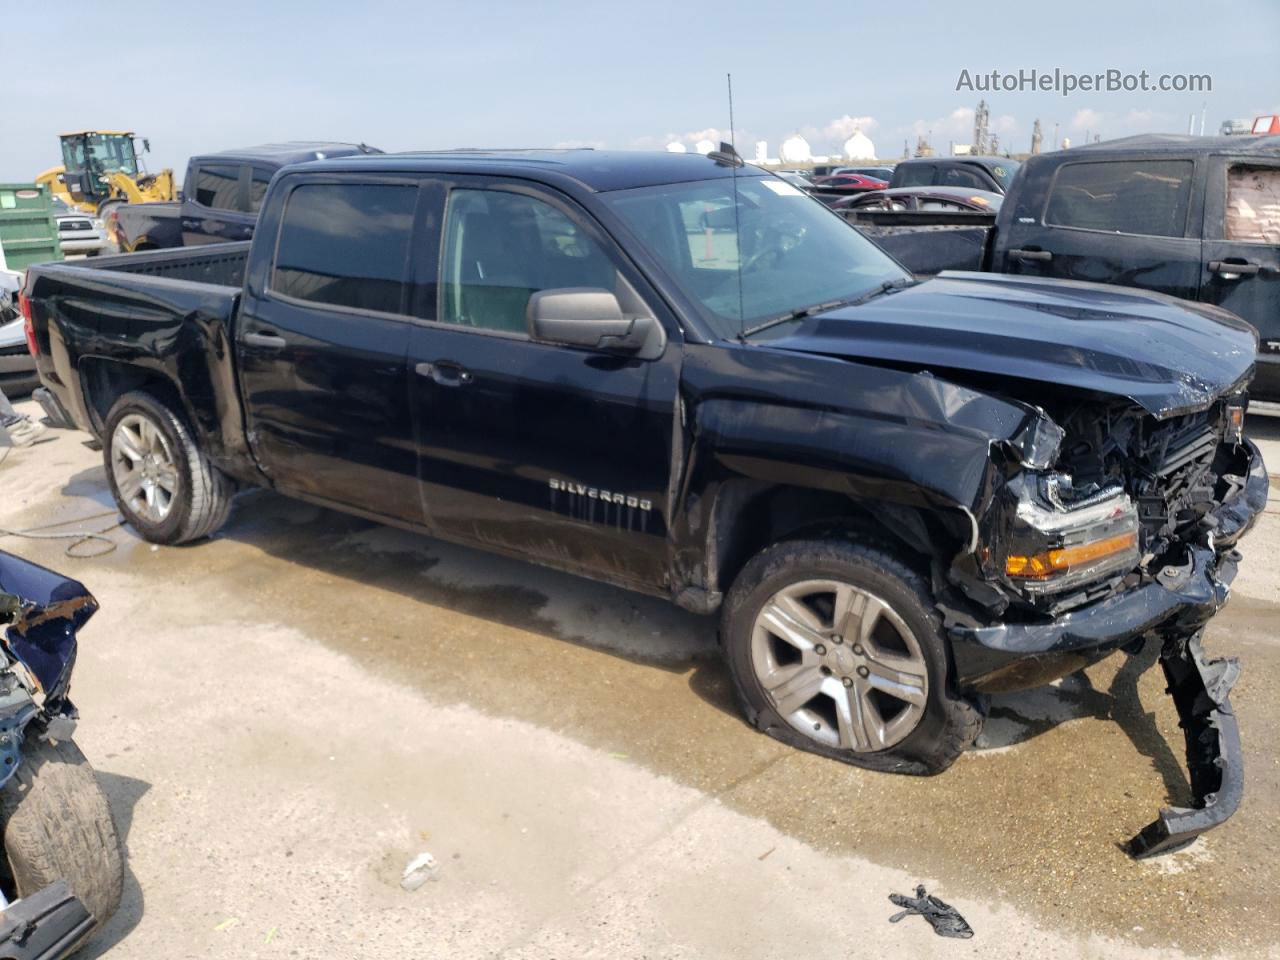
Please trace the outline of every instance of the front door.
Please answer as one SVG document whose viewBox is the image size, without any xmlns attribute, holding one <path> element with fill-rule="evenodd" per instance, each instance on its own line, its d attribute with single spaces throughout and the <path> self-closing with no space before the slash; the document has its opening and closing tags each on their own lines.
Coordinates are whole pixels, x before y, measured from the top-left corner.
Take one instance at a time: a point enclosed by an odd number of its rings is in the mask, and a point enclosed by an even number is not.
<svg viewBox="0 0 1280 960">
<path fill-rule="evenodd" d="M 276 258 L 261 296 L 246 294 L 237 330 L 243 400 L 254 454 L 277 488 L 385 517 L 421 523 L 421 511 L 405 361 L 413 321 L 409 316 L 410 287 L 407 279 L 418 187 L 413 183 L 301 178 L 289 188 L 276 241 Z"/>
<path fill-rule="evenodd" d="M 525 312 L 534 291 L 587 286 L 615 291 L 625 310 L 657 316 L 674 338 L 674 326 L 654 296 L 596 223 L 562 196 L 477 178 L 454 183 L 450 189 L 438 273 L 438 294 L 425 305 L 423 325 L 413 330 L 409 354 L 412 405 L 417 424 L 425 508 L 431 526 L 442 535 L 604 579 L 660 588 L 666 564 L 667 497 L 680 350 L 675 338 L 658 358 L 650 360 L 531 341 Z"/>
<path fill-rule="evenodd" d="M 1257 329 L 1260 341 L 1257 374 L 1251 391 L 1255 397 L 1271 401 L 1280 400 L 1280 162 L 1261 160 L 1231 160 L 1216 157 L 1210 175 L 1205 211 L 1202 300 L 1222 306 L 1248 321 Z"/>
<path fill-rule="evenodd" d="M 1156 291 L 1187 299 L 1196 299 L 1200 282 L 1201 250 L 1198 219 L 1192 213 L 1194 163 L 1190 160 L 1142 160 L 1070 161 L 1058 167 L 1041 210 L 1018 209 L 1016 216 L 1004 218 L 994 267 L 1008 273 L 1122 285 Z"/>
</svg>

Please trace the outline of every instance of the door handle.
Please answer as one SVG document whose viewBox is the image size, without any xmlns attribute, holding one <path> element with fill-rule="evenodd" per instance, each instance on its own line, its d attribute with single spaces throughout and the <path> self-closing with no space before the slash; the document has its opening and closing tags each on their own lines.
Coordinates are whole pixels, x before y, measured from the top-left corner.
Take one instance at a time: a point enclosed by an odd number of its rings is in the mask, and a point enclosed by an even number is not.
<svg viewBox="0 0 1280 960">
<path fill-rule="evenodd" d="M 269 332 L 258 333 L 248 332 L 242 335 L 241 340 L 244 345 L 252 346 L 272 350 L 281 350 L 288 344 L 284 338 Z"/>
<path fill-rule="evenodd" d="M 198 229 L 200 225 L 199 221 L 188 219 L 182 219 L 182 228 L 191 230 Z"/>
<path fill-rule="evenodd" d="M 1052 252 L 1043 250 L 1019 249 L 1012 249 L 1007 252 L 1009 256 L 1018 260 L 1047 262 L 1052 260 L 1053 256 Z"/>
<path fill-rule="evenodd" d="M 1262 270 L 1259 264 L 1247 262 L 1241 259 L 1237 262 L 1230 260 L 1217 260 L 1209 262 L 1208 267 L 1210 271 L 1218 274 L 1227 279 L 1235 279 L 1241 276 L 1255 276 Z"/>
<path fill-rule="evenodd" d="M 470 384 L 473 380 L 473 375 L 460 365 L 450 361 L 440 361 L 436 362 L 420 362 L 415 365 L 415 371 L 418 375 L 429 377 L 438 384 L 445 386 L 458 386 Z"/>
</svg>

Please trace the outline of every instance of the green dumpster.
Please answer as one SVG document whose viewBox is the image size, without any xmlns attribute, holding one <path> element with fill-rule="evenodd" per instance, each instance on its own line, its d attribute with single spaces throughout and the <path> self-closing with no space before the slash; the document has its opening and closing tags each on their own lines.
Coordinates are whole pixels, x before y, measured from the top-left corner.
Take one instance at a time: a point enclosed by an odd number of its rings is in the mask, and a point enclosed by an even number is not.
<svg viewBox="0 0 1280 960">
<path fill-rule="evenodd" d="M 21 271 L 34 264 L 63 259 L 58 237 L 57 226 L 53 216 L 49 191 L 45 187 L 29 183 L 0 183 L 0 248 L 3 252 L 3 263 L 10 271 Z"/>
</svg>

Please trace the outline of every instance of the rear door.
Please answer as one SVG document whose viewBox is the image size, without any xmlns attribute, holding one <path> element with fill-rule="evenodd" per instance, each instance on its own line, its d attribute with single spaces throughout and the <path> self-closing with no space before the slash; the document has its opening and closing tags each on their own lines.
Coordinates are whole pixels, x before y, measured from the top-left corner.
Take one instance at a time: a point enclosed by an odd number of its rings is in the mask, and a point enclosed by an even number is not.
<svg viewBox="0 0 1280 960">
<path fill-rule="evenodd" d="M 1255 396 L 1273 401 L 1280 400 L 1280 161 L 1213 157 L 1210 167 L 1204 219 L 1204 246 L 1201 300 L 1227 308 L 1252 324 L 1258 330 L 1260 341 L 1259 365 L 1252 392 Z"/>
<path fill-rule="evenodd" d="M 409 366 L 426 510 L 431 527 L 442 535 L 606 579 L 646 586 L 661 585 L 666 569 L 666 509 L 680 350 L 677 342 L 668 342 L 662 355 L 651 360 L 531 341 L 525 313 L 532 293 L 550 288 L 591 287 L 614 290 L 625 311 L 660 317 L 671 336 L 673 323 L 654 294 L 601 228 L 577 206 L 556 192 L 484 178 L 460 178 L 451 182 L 439 265 L 430 265 L 439 290 L 422 303 L 423 324 L 412 331 Z"/>
<path fill-rule="evenodd" d="M 250 167 L 246 164 L 202 162 L 194 169 L 194 184 L 184 186 L 185 201 L 182 210 L 182 233 L 184 246 L 237 241 L 251 238 L 255 216 L 250 210 L 249 201 Z"/>
<path fill-rule="evenodd" d="M 408 276 L 413 225 L 419 190 L 415 180 L 370 179 L 333 175 L 297 177 L 287 187 L 277 234 L 269 240 L 276 251 L 263 293 L 246 292 L 237 328 L 241 387 L 254 455 L 279 489 L 379 516 L 420 523 L 422 518 L 405 364 L 410 329 Z"/>
<path fill-rule="evenodd" d="M 1010 273 L 1132 286 L 1195 300 L 1201 277 L 1201 247 L 1198 210 L 1193 209 L 1195 165 L 1190 159 L 1144 159 L 1069 160 L 1055 170 L 1042 204 L 1031 210 L 1019 208 L 1014 216 L 1002 216 L 997 266 Z M 1026 176 L 1020 189 L 1030 188 Z"/>
</svg>

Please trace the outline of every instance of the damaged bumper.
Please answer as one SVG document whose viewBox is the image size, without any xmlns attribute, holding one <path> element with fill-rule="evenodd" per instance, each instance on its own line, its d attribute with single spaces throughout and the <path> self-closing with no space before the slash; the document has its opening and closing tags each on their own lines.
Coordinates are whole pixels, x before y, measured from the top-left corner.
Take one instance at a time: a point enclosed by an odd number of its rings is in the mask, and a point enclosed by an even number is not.
<svg viewBox="0 0 1280 960">
<path fill-rule="evenodd" d="M 60 880 L 34 894 L 12 903 L 0 915 L 0 955 L 15 960 L 61 960 L 73 953 L 94 928 L 95 919 L 64 881 Z"/>
<path fill-rule="evenodd" d="M 71 739 L 77 714 L 68 694 L 77 651 L 77 631 L 97 609 L 97 602 L 82 584 L 12 555 L 0 551 L 0 686 L 0 786 L 13 776 L 21 760 L 21 746 L 29 724 L 34 721 L 48 735 L 60 740 Z"/>
<path fill-rule="evenodd" d="M 1161 662 L 1184 734 L 1188 767 L 1195 806 L 1191 808 L 1162 808 L 1157 819 L 1128 842 L 1131 855 L 1140 858 L 1170 852 L 1188 844 L 1200 834 L 1226 821 L 1237 809 L 1243 796 L 1243 764 L 1238 727 L 1228 696 L 1241 671 L 1235 659 L 1206 660 L 1197 634 L 1189 639 L 1170 639 L 1162 653 Z"/>
<path fill-rule="evenodd" d="M 1267 503 L 1269 481 L 1261 455 L 1253 445 L 1245 441 L 1251 456 L 1243 487 L 1213 512 L 1213 539 L 1202 546 L 1188 546 L 1182 565 L 1167 567 L 1148 582 L 1051 619 L 980 626 L 952 625 L 949 631 L 958 680 L 962 687 L 983 692 L 1001 692 L 1038 686 L 1085 667 L 1126 645 L 1153 634 L 1190 636 L 1200 629 L 1225 603 L 1241 556 L 1231 548 L 1252 526 Z"/>
<path fill-rule="evenodd" d="M 1047 621 L 976 626 L 953 625 L 949 630 L 958 679 L 962 688 L 992 692 L 1030 688 L 1079 670 L 1122 647 L 1132 650 L 1149 640 L 1162 643 L 1161 664 L 1184 734 L 1193 805 L 1188 808 L 1166 808 L 1128 844 L 1129 853 L 1138 858 L 1177 850 L 1202 833 L 1226 821 L 1238 808 L 1243 794 L 1243 765 L 1239 733 L 1229 694 L 1241 671 L 1235 659 L 1208 660 L 1201 647 L 1202 628 L 1226 604 L 1241 555 L 1232 546 L 1249 530 L 1266 505 L 1269 482 L 1261 456 L 1249 443 L 1250 463 L 1242 488 L 1213 512 L 1203 545 L 1187 546 L 1182 564 L 1166 566 L 1147 583 Z"/>
</svg>

